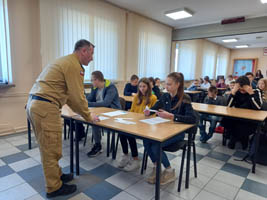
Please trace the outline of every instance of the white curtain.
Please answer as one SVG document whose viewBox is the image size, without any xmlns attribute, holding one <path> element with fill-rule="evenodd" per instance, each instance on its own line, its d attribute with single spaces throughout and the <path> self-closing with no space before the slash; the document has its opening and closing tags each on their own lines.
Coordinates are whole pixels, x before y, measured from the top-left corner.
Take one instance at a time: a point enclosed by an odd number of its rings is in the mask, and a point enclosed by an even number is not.
<svg viewBox="0 0 267 200">
<path fill-rule="evenodd" d="M 216 59 L 217 51 L 217 45 L 213 44 L 209 42 L 205 42 L 203 48 L 203 52 L 202 69 L 202 77 L 207 76 L 209 76 L 209 78 L 213 79 L 215 74 Z"/>
<path fill-rule="evenodd" d="M 128 33 L 127 44 L 128 48 L 127 61 L 128 66 L 127 67 L 128 70 L 127 75 L 129 76 L 134 73 L 130 68 L 134 68 L 135 63 L 138 67 L 137 74 L 141 77 L 158 77 L 164 80 L 170 71 L 170 63 L 171 41 L 171 33 L 172 29 L 169 27 L 129 12 L 128 17 L 128 27 L 127 31 Z M 135 54 L 137 57 L 137 62 L 135 61 L 136 59 Z"/>
<path fill-rule="evenodd" d="M 177 71 L 183 73 L 185 81 L 186 80 L 191 80 L 195 78 L 196 63 L 197 49 L 197 43 L 194 41 L 181 41 L 183 42 L 179 42 L 178 48 L 178 67 L 174 67 L 179 70 Z"/>
<path fill-rule="evenodd" d="M 0 83 L 11 83 L 13 82 L 12 77 L 11 60 L 10 45 L 9 26 L 8 13 L 7 0 L 0 0 Z"/>
<path fill-rule="evenodd" d="M 85 81 L 89 81 L 91 72 L 95 70 L 99 70 L 103 72 L 105 78 L 110 79 L 123 80 L 123 73 L 117 73 L 124 70 L 125 44 L 125 30 L 126 22 L 125 11 L 101 1 L 91 0 L 40 0 L 41 41 L 42 64 L 44 66 L 53 61 L 55 58 L 69 54 L 73 52 L 75 42 L 81 39 L 87 39 L 95 45 L 94 61 L 90 63 L 89 67 L 84 66 L 86 70 L 85 77 Z"/>
<path fill-rule="evenodd" d="M 217 57 L 216 72 L 216 78 L 219 75 L 224 75 L 225 78 L 227 74 L 227 68 L 229 63 L 230 55 L 230 50 L 226 48 L 222 47 L 220 47 L 218 51 Z"/>
</svg>

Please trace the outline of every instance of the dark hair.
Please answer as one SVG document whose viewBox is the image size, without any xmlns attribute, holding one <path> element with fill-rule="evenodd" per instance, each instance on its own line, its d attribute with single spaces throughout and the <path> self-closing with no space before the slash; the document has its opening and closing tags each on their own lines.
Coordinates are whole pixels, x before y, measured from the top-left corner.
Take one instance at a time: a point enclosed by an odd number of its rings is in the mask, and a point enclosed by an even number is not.
<svg viewBox="0 0 267 200">
<path fill-rule="evenodd" d="M 254 77 L 254 74 L 251 72 L 247 72 L 245 75 L 245 76 L 249 76 L 250 75 Z"/>
<path fill-rule="evenodd" d="M 263 77 L 261 70 L 257 70 L 256 73 L 256 77 Z"/>
<path fill-rule="evenodd" d="M 210 83 L 210 81 L 209 76 L 205 76 L 204 79 L 206 81 Z"/>
<path fill-rule="evenodd" d="M 145 98 L 145 105 L 148 105 L 150 102 L 150 98 L 152 94 L 152 90 L 149 79 L 147 78 L 144 78 L 140 79 L 138 83 L 138 87 L 137 98 L 138 98 L 137 105 L 140 105 L 142 102 L 143 98 L 144 95 Z M 147 94 L 143 95 L 139 89 L 139 84 L 142 83 L 146 84 L 148 88 L 146 93 Z"/>
<path fill-rule="evenodd" d="M 178 103 L 171 109 L 173 110 L 180 106 L 183 100 L 184 96 L 184 77 L 182 73 L 178 72 L 174 72 L 170 73 L 167 77 L 170 78 L 177 83 L 179 83 L 179 86 L 177 90 L 177 96 L 179 100 Z"/>
<path fill-rule="evenodd" d="M 156 79 L 155 77 L 155 82 L 161 79 L 157 77 Z"/>
<path fill-rule="evenodd" d="M 94 49 L 95 46 L 90 42 L 84 39 L 82 39 L 78 41 L 75 43 L 74 51 L 78 51 L 79 50 L 83 47 L 86 46 L 90 47 L 91 45 Z"/>
<path fill-rule="evenodd" d="M 140 78 L 138 76 L 134 74 L 134 75 L 131 76 L 130 81 L 138 80 Z"/>
<path fill-rule="evenodd" d="M 153 86 L 155 86 L 155 81 L 153 77 L 149 77 L 149 79 L 148 77 L 149 81 L 153 83 Z"/>
<path fill-rule="evenodd" d="M 228 75 L 228 79 L 229 77 L 233 78 L 233 76 L 232 75 Z"/>
<path fill-rule="evenodd" d="M 104 77 L 102 72 L 100 71 L 95 71 L 90 74 L 93 76 L 94 76 L 94 78 L 98 80 L 103 82 L 104 81 Z"/>
<path fill-rule="evenodd" d="M 250 85 L 250 81 L 249 81 L 248 77 L 244 76 L 240 76 L 236 81 L 236 83 L 237 83 L 242 87 L 245 85 Z"/>
<path fill-rule="evenodd" d="M 236 82 L 237 81 L 234 80 L 230 81 L 230 84 L 235 84 Z"/>
<path fill-rule="evenodd" d="M 208 90 L 210 92 L 218 94 L 216 93 L 218 93 L 218 89 L 214 86 L 210 86 Z"/>
</svg>

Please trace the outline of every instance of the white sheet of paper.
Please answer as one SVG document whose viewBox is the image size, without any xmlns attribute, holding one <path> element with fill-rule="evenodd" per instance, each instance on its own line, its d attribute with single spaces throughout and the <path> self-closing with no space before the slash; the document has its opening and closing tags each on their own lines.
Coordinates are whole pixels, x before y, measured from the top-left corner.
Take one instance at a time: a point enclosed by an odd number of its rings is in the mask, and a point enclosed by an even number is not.
<svg viewBox="0 0 267 200">
<path fill-rule="evenodd" d="M 116 122 L 124 124 L 137 124 L 135 122 L 124 120 L 126 119 L 120 118 L 116 118 L 115 121 Z"/>
<path fill-rule="evenodd" d="M 156 118 L 153 118 L 141 120 L 139 121 L 152 125 L 159 124 L 160 123 L 164 123 L 170 121 L 170 120 L 159 117 L 154 117 Z"/>
<path fill-rule="evenodd" d="M 126 114 L 128 113 L 125 111 L 118 110 L 116 111 L 115 111 L 104 113 L 101 114 L 112 117 Z"/>
<path fill-rule="evenodd" d="M 101 121 L 109 119 L 108 117 L 102 116 L 98 116 L 100 120 Z"/>
</svg>

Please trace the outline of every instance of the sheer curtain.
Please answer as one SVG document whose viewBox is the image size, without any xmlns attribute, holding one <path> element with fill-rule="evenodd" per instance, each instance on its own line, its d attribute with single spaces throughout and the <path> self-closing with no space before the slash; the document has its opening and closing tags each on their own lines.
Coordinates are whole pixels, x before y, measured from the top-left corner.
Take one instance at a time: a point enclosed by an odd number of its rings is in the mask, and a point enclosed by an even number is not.
<svg viewBox="0 0 267 200">
<path fill-rule="evenodd" d="M 110 79 L 123 80 L 123 73 L 117 73 L 124 71 L 125 57 L 125 37 L 126 15 L 125 11 L 101 1 L 89 0 L 88 1 L 82 0 L 40 0 L 40 11 L 41 33 L 41 46 L 42 64 L 44 66 L 51 62 L 58 57 L 73 53 L 74 43 L 80 39 L 87 39 L 95 45 L 94 61 L 91 62 L 89 66 L 84 66 L 86 70 L 85 75 L 85 81 L 89 81 L 91 72 L 95 70 L 99 70 L 103 72 L 105 78 Z"/>
<path fill-rule="evenodd" d="M 203 52 L 202 69 L 202 76 L 209 76 L 209 78 L 213 79 L 215 74 L 216 59 L 217 51 L 217 45 L 213 44 L 209 42 L 205 42 L 203 48 Z"/>
<path fill-rule="evenodd" d="M 194 41 L 183 41 L 178 43 L 179 50 L 178 53 L 178 66 L 174 68 L 178 69 L 178 73 L 179 72 L 183 73 L 185 81 L 186 80 L 191 80 L 195 78 L 196 61 L 197 51 L 197 43 Z"/>
<path fill-rule="evenodd" d="M 9 26 L 8 13 L 7 0 L 0 0 L 0 83 L 12 83 L 12 77 L 11 60 L 10 45 Z"/>
<path fill-rule="evenodd" d="M 230 54 L 230 50 L 226 48 L 222 47 L 220 47 L 218 51 L 217 57 L 216 72 L 216 78 L 219 75 L 224 75 L 225 78 L 227 74 L 228 63 L 229 65 Z"/>
</svg>

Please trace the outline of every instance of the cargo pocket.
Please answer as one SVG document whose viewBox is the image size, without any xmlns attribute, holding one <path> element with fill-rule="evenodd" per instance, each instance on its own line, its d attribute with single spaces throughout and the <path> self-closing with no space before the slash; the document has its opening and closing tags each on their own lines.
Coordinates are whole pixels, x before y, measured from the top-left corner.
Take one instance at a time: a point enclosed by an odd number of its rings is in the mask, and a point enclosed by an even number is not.
<svg viewBox="0 0 267 200">
<path fill-rule="evenodd" d="M 62 131 L 62 127 L 61 124 L 58 124 L 49 122 L 41 122 L 42 131 L 41 140 L 42 145 L 44 145 L 46 147 L 52 146 L 56 146 L 61 144 Z"/>
</svg>

